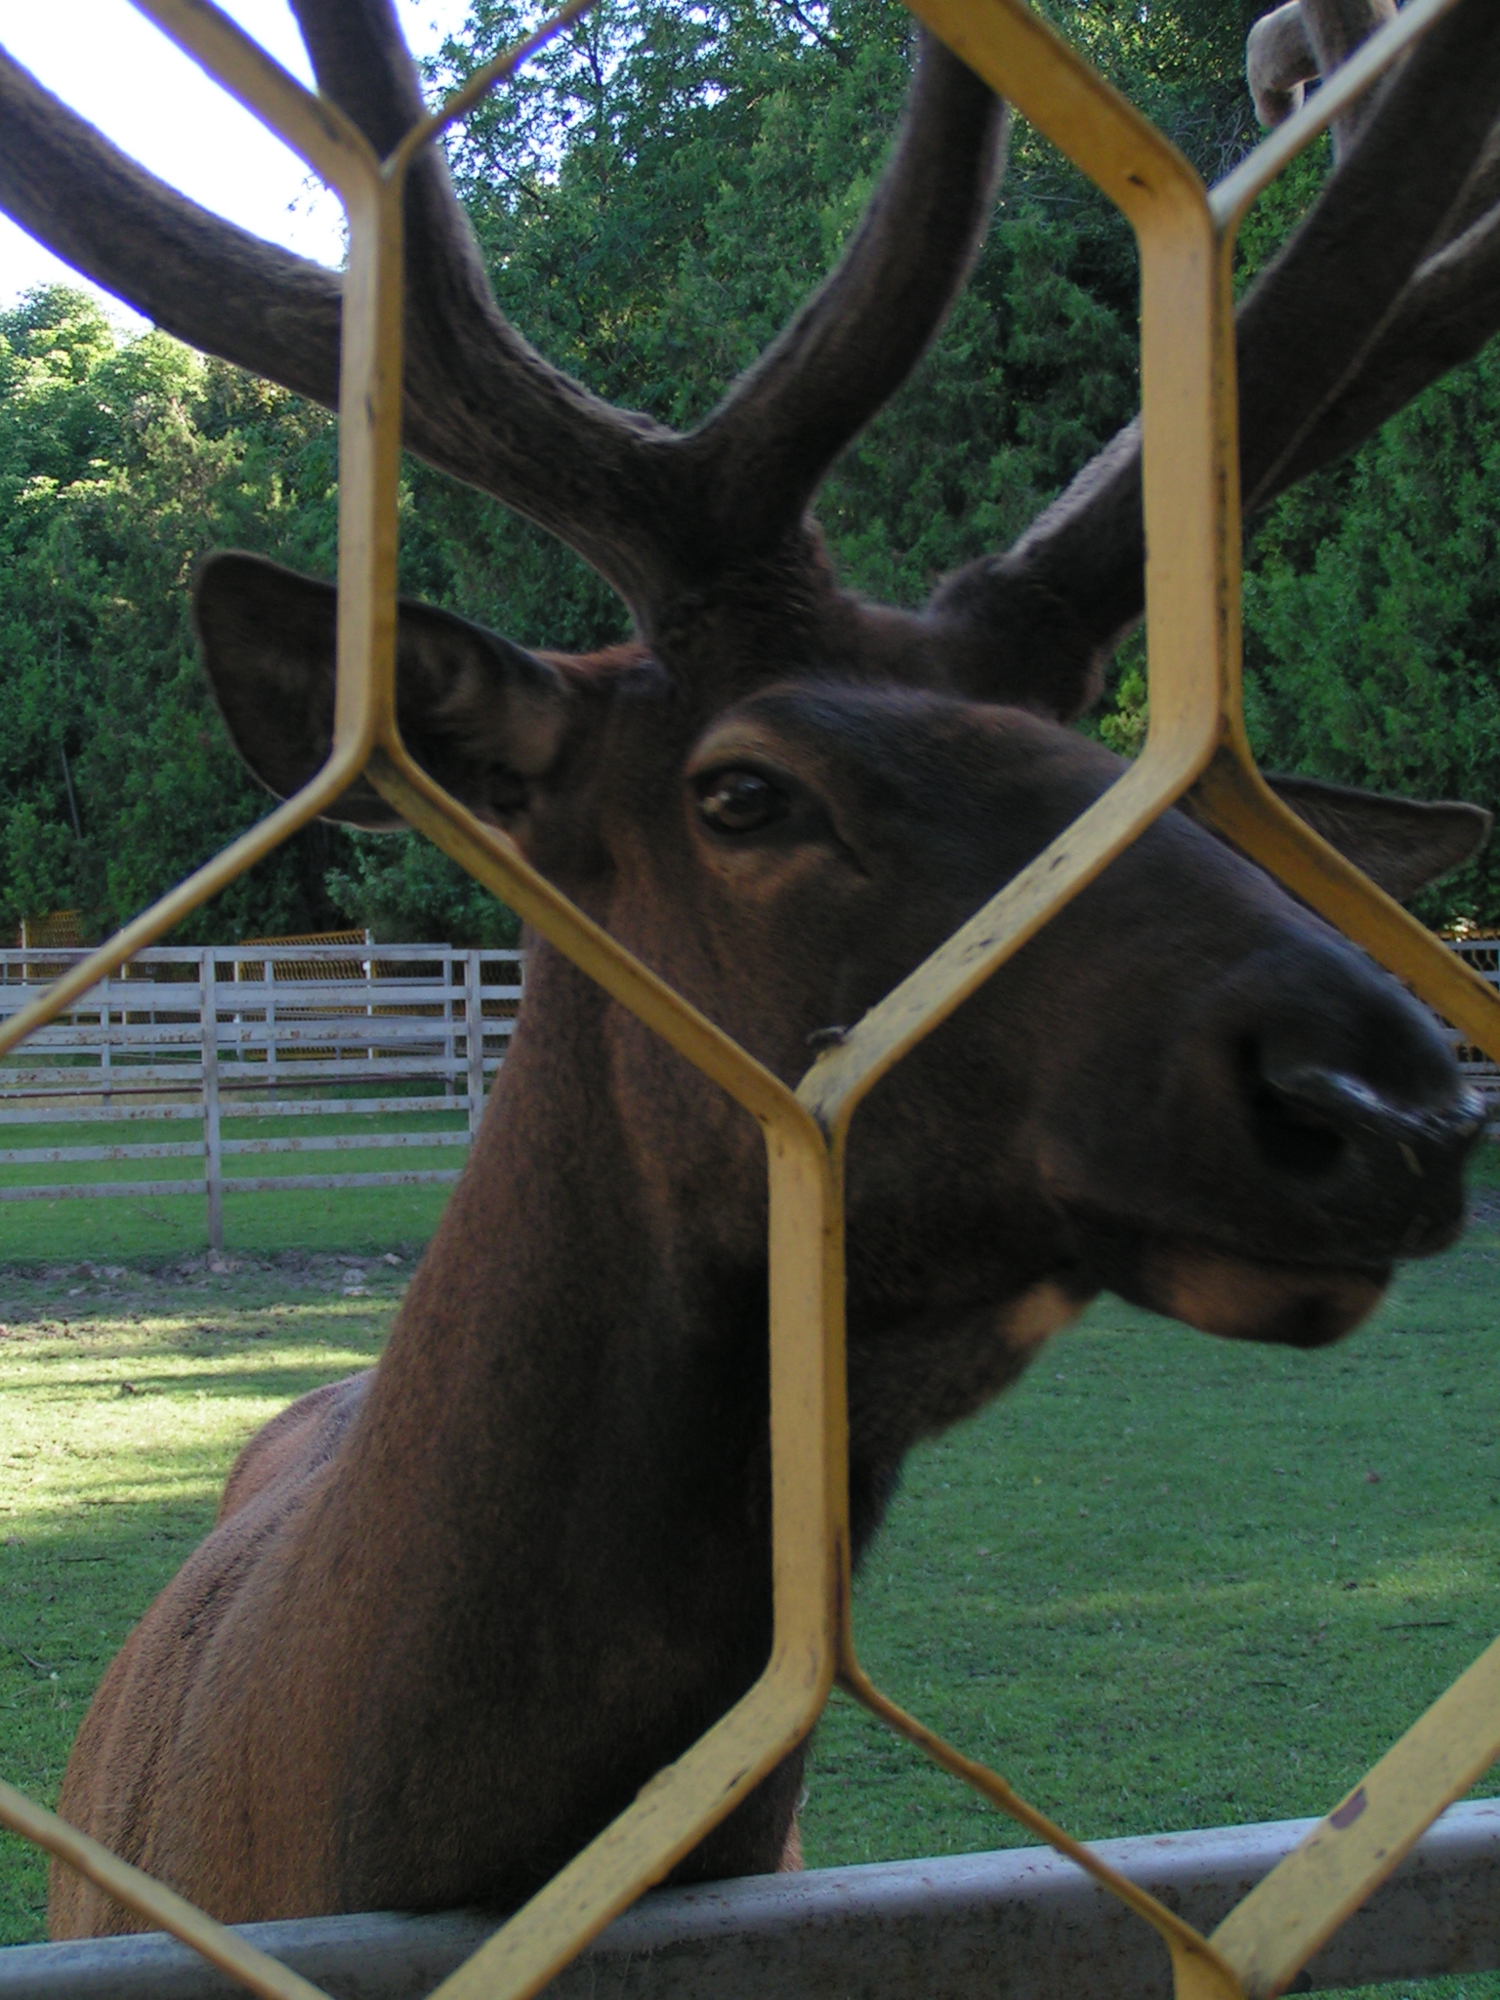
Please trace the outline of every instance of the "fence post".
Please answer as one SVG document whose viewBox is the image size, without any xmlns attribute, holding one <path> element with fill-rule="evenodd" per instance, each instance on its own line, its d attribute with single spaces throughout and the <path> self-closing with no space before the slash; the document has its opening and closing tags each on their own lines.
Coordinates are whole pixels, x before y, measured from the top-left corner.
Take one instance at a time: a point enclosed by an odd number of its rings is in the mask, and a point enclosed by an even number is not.
<svg viewBox="0 0 1500 2000">
<path fill-rule="evenodd" d="M 109 1002 L 110 982 L 107 977 L 101 988 L 100 1022 L 101 1040 L 102 1102 L 107 1109 L 112 1101 L 111 1083 L 112 1077 L 112 1053 L 109 1035 L 111 1010 Z"/>
<path fill-rule="evenodd" d="M 213 947 L 203 950 L 200 959 L 200 994 L 202 1037 L 202 1097 L 204 1140 L 204 1169 L 207 1198 L 207 1240 L 210 1251 L 223 1248 L 222 1187 L 218 1058 L 218 1029 L 215 985 L 216 971 Z"/>
<path fill-rule="evenodd" d="M 445 1026 L 444 1043 L 444 1095 L 450 1102 L 456 1097 L 455 1076 L 456 1069 L 455 990 L 456 955 L 451 946 L 444 946 L 442 959 L 443 1013 Z M 465 994 L 467 997 L 467 953 L 464 953 Z"/>
<path fill-rule="evenodd" d="M 481 953 L 477 947 L 465 952 L 465 1013 L 468 1085 L 468 1127 L 471 1140 L 477 1133 L 484 1102 L 482 987 Z"/>
</svg>

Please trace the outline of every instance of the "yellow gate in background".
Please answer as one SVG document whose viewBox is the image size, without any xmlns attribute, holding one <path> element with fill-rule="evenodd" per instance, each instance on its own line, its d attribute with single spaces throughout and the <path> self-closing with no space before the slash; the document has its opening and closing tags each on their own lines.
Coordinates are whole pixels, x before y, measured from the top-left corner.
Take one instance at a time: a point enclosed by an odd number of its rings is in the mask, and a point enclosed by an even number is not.
<svg viewBox="0 0 1500 2000">
<path fill-rule="evenodd" d="M 760 1121 L 768 1152 L 775 1638 L 769 1665 L 751 1690 L 440 1988 L 444 2000 L 525 2000 L 720 1821 L 813 1727 L 835 1678 L 886 1723 L 1082 1867 L 1157 1929 L 1171 1952 L 1178 2000 L 1252 2000 L 1277 1993 L 1500 1752 L 1499 1639 L 1207 1940 L 1025 1803 L 995 1774 L 958 1753 L 886 1699 L 860 1669 L 850 1619 L 844 1359 L 842 1164 L 850 1118 L 869 1088 L 1184 792 L 1230 837 L 1500 1062 L 1500 997 L 1275 799 L 1254 768 L 1241 714 L 1237 408 L 1231 274 L 1234 234 L 1252 202 L 1283 166 L 1455 2 L 1414 0 L 1211 194 L 1169 143 L 1018 0 L 907 0 L 913 12 L 1099 185 L 1132 222 L 1140 246 L 1150 728 L 1144 753 L 1116 784 L 788 1089 L 608 936 L 410 760 L 395 712 L 396 499 L 401 417 L 402 185 L 413 157 L 590 2 L 575 0 L 534 36 L 491 64 L 380 160 L 346 115 L 293 80 L 207 0 L 134 0 L 134 4 L 284 140 L 342 199 L 350 231 L 342 326 L 336 721 L 332 752 L 307 786 L 72 970 L 0 1033 L 2 1054 L 321 812 L 362 772 L 402 814 Z M 2 1783 L 0 1821 L 72 1865 L 133 1911 L 185 1941 L 265 2000 L 327 2000 L 316 1987 Z"/>
</svg>

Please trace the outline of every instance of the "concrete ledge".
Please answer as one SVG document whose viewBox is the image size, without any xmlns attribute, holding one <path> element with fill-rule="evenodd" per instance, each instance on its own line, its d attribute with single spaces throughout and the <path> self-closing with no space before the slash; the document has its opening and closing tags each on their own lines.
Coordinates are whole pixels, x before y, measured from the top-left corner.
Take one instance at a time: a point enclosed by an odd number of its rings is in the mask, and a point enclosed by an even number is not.
<svg viewBox="0 0 1500 2000">
<path fill-rule="evenodd" d="M 548 1989 L 548 2000 L 865 2000 L 1053 2000 L 1060 1991 L 1084 2000 L 1172 2000 L 1168 1956 L 1153 1934 L 1070 1863 L 1044 1849 L 1024 1848 L 963 1857 L 754 1878 L 648 1895 Z M 1392 1879 L 1314 1961 L 1299 1988 L 1326 1988 L 1500 1967 L 1500 1804 L 1500 1800 L 1457 1805 L 1442 1817 Z M 495 1927 L 496 1919 L 476 1913 L 410 1916 L 386 1913 L 245 1926 L 245 1935 L 341 2000 L 423 2000 Z M 0 2000 L 226 2000 L 240 1990 L 169 1938 L 145 1936 L 0 1950 Z M 1303 1820 L 1099 1843 L 1099 1853 L 1206 1932 L 1315 1824 Z"/>
</svg>

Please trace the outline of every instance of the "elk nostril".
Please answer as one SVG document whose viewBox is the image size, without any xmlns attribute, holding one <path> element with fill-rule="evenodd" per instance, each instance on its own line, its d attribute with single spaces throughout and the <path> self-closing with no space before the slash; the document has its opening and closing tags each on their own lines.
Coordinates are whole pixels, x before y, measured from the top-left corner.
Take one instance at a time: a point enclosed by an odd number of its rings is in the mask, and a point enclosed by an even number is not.
<svg viewBox="0 0 1500 2000">
<path fill-rule="evenodd" d="M 1411 1106 L 1395 1103 L 1359 1076 L 1314 1064 L 1283 1064 L 1265 1061 L 1259 1051 L 1250 1051 L 1248 1084 L 1252 1121 L 1261 1153 L 1274 1168 L 1294 1175 L 1323 1180 L 1383 1157 L 1390 1159 L 1399 1179 L 1423 1180 L 1433 1169 L 1441 1173 L 1463 1158 L 1484 1124 L 1484 1109 L 1476 1093 L 1461 1086 L 1439 1102 Z"/>
<path fill-rule="evenodd" d="M 1251 1120 L 1255 1138 L 1262 1156 L 1276 1171 L 1310 1179 L 1325 1179 L 1343 1164 L 1352 1137 L 1346 1122 L 1338 1117 L 1338 1102 L 1329 1103 L 1329 1094 L 1314 1085 L 1317 1072 L 1297 1071 L 1276 1078 L 1256 1073 L 1250 1087 Z"/>
</svg>

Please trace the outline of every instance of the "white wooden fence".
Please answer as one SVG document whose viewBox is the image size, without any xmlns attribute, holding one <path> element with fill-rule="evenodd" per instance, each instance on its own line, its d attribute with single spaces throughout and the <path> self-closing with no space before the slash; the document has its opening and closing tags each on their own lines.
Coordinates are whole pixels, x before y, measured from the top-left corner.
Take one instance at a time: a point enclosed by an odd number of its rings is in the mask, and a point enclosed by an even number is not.
<svg viewBox="0 0 1500 2000">
<path fill-rule="evenodd" d="M 13 1146 L 0 1149 L 0 1166 L 37 1169 L 22 1185 L 0 1185 L 0 1201 L 206 1193 L 209 1245 L 222 1245 L 222 1193 L 405 1185 L 454 1181 L 460 1168 L 264 1175 L 225 1173 L 226 1160 L 281 1154 L 332 1154 L 392 1149 L 466 1147 L 477 1126 L 487 1082 L 503 1057 L 523 988 L 521 953 L 431 945 L 380 946 L 359 954 L 333 947 L 154 948 L 141 952 L 120 975 L 96 986 L 58 1021 L 32 1035 L 0 1069 L 0 1128 L 47 1126 L 180 1121 L 201 1126 L 200 1135 L 177 1142 Z M 80 954 L 38 949 L 0 951 L 0 1019 L 14 1012 Z M 223 1137 L 224 1118 L 377 1117 L 393 1126 L 299 1137 Z M 40 1171 L 55 1164 L 133 1160 L 187 1162 L 175 1179 L 48 1183 Z M 401 1119 L 438 1110 L 466 1114 L 463 1130 L 399 1129 Z"/>
<path fill-rule="evenodd" d="M 1457 1050 L 1461 1066 L 1469 1082 L 1482 1092 L 1493 1114 L 1500 1105 L 1500 1070 L 1482 1051 L 1459 1044 Z M 1465 960 L 1473 970 L 1493 986 L 1500 988 L 1500 938 L 1490 937 L 1454 941 L 1447 940 L 1451 949 Z M 1492 1124 L 1489 1136 L 1500 1137 L 1500 1129 Z"/>
</svg>

